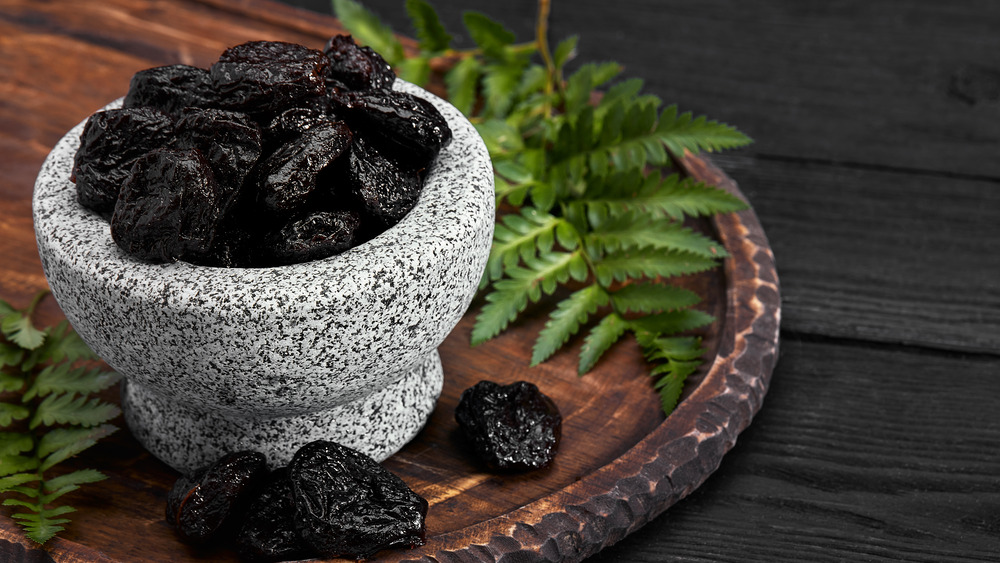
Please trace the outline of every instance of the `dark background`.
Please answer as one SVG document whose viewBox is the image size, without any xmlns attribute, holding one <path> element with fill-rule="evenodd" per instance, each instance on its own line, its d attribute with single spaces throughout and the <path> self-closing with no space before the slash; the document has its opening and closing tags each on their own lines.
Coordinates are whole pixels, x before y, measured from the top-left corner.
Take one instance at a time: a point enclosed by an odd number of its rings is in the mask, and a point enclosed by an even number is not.
<svg viewBox="0 0 1000 563">
<path fill-rule="evenodd" d="M 1000 3 L 992 1 L 616 1 L 554 2 L 550 22 L 552 43 L 572 34 L 580 35 L 578 61 L 616 60 L 625 66 L 624 76 L 645 78 L 648 91 L 687 110 L 736 125 L 757 141 L 751 147 L 714 158 L 738 182 L 758 214 L 776 255 L 783 295 L 782 352 L 764 408 L 714 475 L 687 499 L 591 561 L 1000 561 L 1000 124 Z M 462 10 L 477 9 L 506 24 L 522 41 L 532 38 L 536 2 L 433 1 L 449 31 L 470 47 L 461 25 Z M 399 33 L 413 36 L 401 0 L 365 2 Z M 297 0 L 289 3 L 330 14 L 326 0 Z"/>
</svg>

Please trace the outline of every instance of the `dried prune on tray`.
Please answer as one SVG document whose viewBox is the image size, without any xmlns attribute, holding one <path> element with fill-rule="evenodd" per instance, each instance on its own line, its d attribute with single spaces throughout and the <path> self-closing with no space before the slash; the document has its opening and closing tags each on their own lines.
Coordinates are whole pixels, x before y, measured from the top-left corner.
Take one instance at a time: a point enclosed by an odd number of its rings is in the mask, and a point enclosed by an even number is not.
<svg viewBox="0 0 1000 563">
<path fill-rule="evenodd" d="M 210 252 L 218 228 L 224 218 L 227 204 L 232 201 L 232 195 L 216 182 L 210 164 L 200 150 L 157 149 L 148 153 L 136 161 L 131 173 L 122 188 L 111 219 L 111 235 L 118 246 L 131 256 L 153 262 L 167 262 Z"/>
<path fill-rule="evenodd" d="M 324 96 L 326 92 L 326 76 L 330 62 L 322 52 L 296 44 L 278 41 L 252 41 L 226 49 L 209 70 L 213 88 L 219 95 L 223 107 L 253 114 L 275 114 L 291 105 L 307 99 Z"/>
<path fill-rule="evenodd" d="M 159 110 L 152 108 L 127 108 L 107 110 L 93 114 L 88 120 L 81 135 L 81 144 L 75 156 L 72 177 L 76 184 L 78 201 L 85 207 L 107 217 L 112 213 L 120 190 L 137 159 L 153 149 L 169 145 L 172 141 L 175 124 L 174 118 Z"/>
<path fill-rule="evenodd" d="M 352 210 L 315 211 L 290 222 L 273 235 L 268 246 L 272 260 L 278 264 L 290 264 L 320 259 L 340 253 L 350 248 L 354 245 L 360 226 L 359 214 Z"/>
<path fill-rule="evenodd" d="M 209 72 L 204 69 L 187 65 L 178 64 L 151 68 L 136 72 L 131 79 L 129 90 L 123 101 L 123 107 L 152 107 L 168 113 L 176 113 L 186 107 L 197 107 L 201 108 L 216 107 L 220 104 L 219 98 L 211 83 Z"/>
<path fill-rule="evenodd" d="M 261 155 L 262 149 L 262 134 L 260 126 L 245 113 L 215 109 L 186 108 L 179 113 L 174 144 L 177 148 L 184 149 L 199 148 L 212 166 L 216 181 L 227 186 L 236 195 L 242 186 L 246 177 Z"/>
<path fill-rule="evenodd" d="M 262 163 L 260 195 L 267 209 L 286 216 L 300 209 L 320 189 L 332 190 L 333 186 L 318 181 L 321 172 L 335 161 L 351 146 L 352 133 L 344 122 L 325 122 L 310 128 L 296 139 L 281 146 Z"/>
<path fill-rule="evenodd" d="M 288 469 L 294 490 L 300 536 L 322 557 L 342 556 L 363 559 L 386 547 L 423 545 L 425 538 L 425 520 L 428 502 L 415 493 L 398 477 L 387 471 L 371 458 L 350 448 L 328 441 L 316 441 L 305 445 L 294 455 Z"/>
<path fill-rule="evenodd" d="M 402 169 L 392 161 L 382 156 L 380 152 L 361 137 L 355 136 L 348 162 L 351 188 L 351 193 L 366 214 L 378 221 L 383 228 L 394 225 L 415 206 L 423 184 L 423 179 L 419 173 L 411 170 Z"/>
<path fill-rule="evenodd" d="M 212 465 L 194 475 L 178 479 L 168 496 L 166 519 L 184 542 L 196 544 L 204 543 L 217 535 L 231 522 L 230 517 L 241 517 L 245 506 L 256 494 L 258 488 L 267 474 L 266 459 L 263 454 L 250 451 L 229 453 Z"/>
<path fill-rule="evenodd" d="M 408 93 L 390 90 L 336 92 L 331 97 L 332 105 L 357 133 L 364 135 L 379 146 L 384 155 L 410 168 L 425 169 L 440 151 L 451 139 L 452 133 L 445 119 L 430 102 Z"/>
<path fill-rule="evenodd" d="M 556 453 L 561 433 L 561 417 L 555 403 L 530 382 L 520 381 L 504 386 L 491 381 L 482 381 L 464 391 L 455 412 L 457 422 L 479 458 L 491 469 L 506 471 L 524 471 L 542 468 L 550 464 Z"/>
<path fill-rule="evenodd" d="M 377 53 L 369 47 L 357 45 L 351 35 L 339 35 L 330 37 L 323 50 L 330 62 L 329 77 L 347 88 L 356 90 L 375 89 L 387 89 L 391 87 L 396 77 L 389 64 Z"/>
<path fill-rule="evenodd" d="M 296 512 L 293 488 L 286 469 L 282 468 L 273 472 L 247 510 L 246 515 L 236 535 L 236 546 L 241 559 L 257 562 L 302 559 L 310 557 L 311 552 L 299 535 L 295 522 Z"/>
</svg>

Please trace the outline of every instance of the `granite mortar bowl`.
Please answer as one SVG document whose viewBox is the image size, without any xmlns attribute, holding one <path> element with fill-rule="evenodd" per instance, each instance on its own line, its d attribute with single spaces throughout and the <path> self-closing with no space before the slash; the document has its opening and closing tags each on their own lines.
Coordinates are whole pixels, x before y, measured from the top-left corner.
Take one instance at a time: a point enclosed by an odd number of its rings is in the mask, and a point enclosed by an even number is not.
<svg viewBox="0 0 1000 563">
<path fill-rule="evenodd" d="M 191 471 L 231 450 L 253 449 L 266 454 L 272 467 L 283 465 L 302 444 L 317 439 L 335 440 L 383 460 L 408 442 L 424 425 L 441 391 L 443 375 L 437 348 L 469 307 L 488 258 L 495 212 L 492 168 L 485 145 L 473 127 L 452 105 L 409 83 L 397 80 L 395 87 L 430 100 L 447 120 L 454 134 L 430 170 L 416 206 L 399 223 L 373 239 L 336 256 L 311 262 L 270 268 L 212 268 L 185 263 L 149 264 L 126 257 L 113 242 L 107 221 L 79 205 L 70 174 L 83 123 L 68 132 L 50 153 L 37 178 L 33 199 L 35 233 L 44 271 L 56 300 L 77 332 L 100 357 L 123 376 L 122 404 L 129 429 L 152 454 L 181 472 Z"/>
</svg>

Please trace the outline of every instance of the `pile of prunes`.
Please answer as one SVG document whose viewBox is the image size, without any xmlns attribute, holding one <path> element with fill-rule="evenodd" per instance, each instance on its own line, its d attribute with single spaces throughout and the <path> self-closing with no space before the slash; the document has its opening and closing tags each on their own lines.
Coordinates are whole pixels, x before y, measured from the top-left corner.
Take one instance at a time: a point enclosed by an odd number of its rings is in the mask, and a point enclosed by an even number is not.
<svg viewBox="0 0 1000 563">
<path fill-rule="evenodd" d="M 199 265 L 223 267 L 267 267 L 321 259 L 365 242 L 401 220 L 414 207 L 431 164 L 452 136 L 446 120 L 429 101 L 391 88 L 396 76 L 383 58 L 369 48 L 358 46 L 349 35 L 331 37 L 322 51 L 289 42 L 251 41 L 226 50 L 208 70 L 182 64 L 152 68 L 134 74 L 122 108 L 97 112 L 86 123 L 72 173 L 80 204 L 109 220 L 114 241 L 128 256 L 156 264 L 181 260 Z"/>
<path fill-rule="evenodd" d="M 179 478 L 168 495 L 166 518 L 181 540 L 194 545 L 233 541 L 241 559 L 248 561 L 281 561 L 315 557 L 343 557 L 365 559 L 385 548 L 424 545 L 426 535 L 425 520 L 428 502 L 415 493 L 398 477 L 383 468 L 371 458 L 355 450 L 330 441 L 315 441 L 302 446 L 294 455 L 288 466 L 268 472 L 265 455 L 251 451 L 233 452 L 192 475 Z"/>
</svg>

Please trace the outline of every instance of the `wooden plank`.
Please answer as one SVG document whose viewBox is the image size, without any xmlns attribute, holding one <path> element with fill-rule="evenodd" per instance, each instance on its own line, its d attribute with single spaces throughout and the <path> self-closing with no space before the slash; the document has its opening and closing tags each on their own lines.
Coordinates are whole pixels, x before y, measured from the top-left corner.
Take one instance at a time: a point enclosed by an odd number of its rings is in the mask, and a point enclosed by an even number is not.
<svg viewBox="0 0 1000 563">
<path fill-rule="evenodd" d="M 1000 357 L 926 354 L 894 346 L 848 345 L 786 338 L 765 407 L 707 485 L 637 532 L 589 560 L 594 563 L 622 561 L 709 561 L 796 562 L 879 561 L 948 562 L 995 561 L 1000 555 L 1000 490 L 996 487 L 1000 468 L 1000 433 L 995 404 Z"/>
<path fill-rule="evenodd" d="M 995 54 L 1000 51 L 1000 9 L 990 0 L 933 1 L 852 0 L 833 3 L 807 3 L 782 0 L 760 0 L 755 2 L 630 0 L 623 2 L 581 1 L 552 3 L 550 35 L 553 41 L 580 33 L 579 61 L 615 60 L 624 64 L 626 76 L 645 78 L 649 91 L 686 109 L 732 123 L 756 139 L 750 153 L 810 158 L 1000 178 L 998 111 L 1000 107 L 1000 71 Z M 488 0 L 434 0 L 448 30 L 471 45 L 459 16 L 463 10 L 479 10 L 501 21 L 517 33 L 519 41 L 531 40 L 536 2 L 529 0 L 499 3 Z M 401 0 L 370 0 L 364 3 L 401 32 L 412 35 Z"/>
<path fill-rule="evenodd" d="M 785 291 L 783 327 L 786 331 L 996 354 L 1000 346 L 1000 194 L 998 182 L 931 175 L 721 155 L 714 159 L 739 181 L 758 213 L 772 243 Z"/>
</svg>

